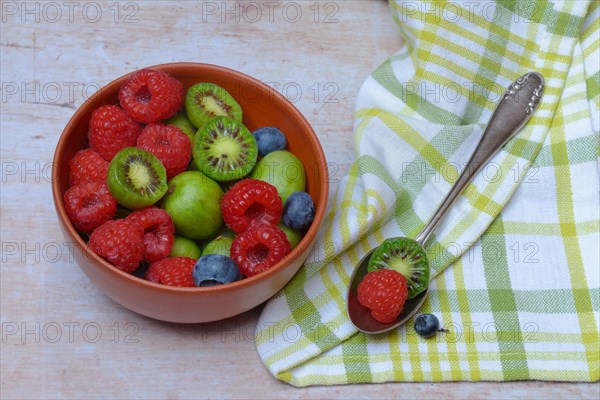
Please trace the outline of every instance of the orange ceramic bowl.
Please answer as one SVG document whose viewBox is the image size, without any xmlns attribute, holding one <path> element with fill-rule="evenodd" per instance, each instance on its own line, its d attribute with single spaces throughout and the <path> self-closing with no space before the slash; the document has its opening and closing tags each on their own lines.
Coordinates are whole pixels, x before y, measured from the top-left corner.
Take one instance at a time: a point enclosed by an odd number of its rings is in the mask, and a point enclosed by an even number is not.
<svg viewBox="0 0 600 400">
<path fill-rule="evenodd" d="M 149 317 L 165 321 L 183 323 L 199 323 L 219 320 L 242 313 L 259 305 L 271 297 L 291 279 L 306 259 L 323 219 L 328 197 L 328 180 L 326 160 L 317 137 L 306 119 L 287 99 L 262 82 L 239 72 L 219 66 L 197 63 L 174 63 L 148 67 L 161 70 L 180 80 L 186 89 L 199 81 L 212 82 L 225 87 L 239 103 L 243 111 L 243 122 L 251 131 L 262 126 L 277 126 L 285 133 L 288 141 L 288 150 L 295 154 L 304 164 L 307 176 L 307 190 L 315 202 L 316 214 L 313 223 L 298 246 L 283 260 L 268 270 L 258 275 L 225 285 L 199 288 L 177 288 L 153 283 L 123 272 L 92 252 L 71 223 L 65 211 L 62 198 L 68 187 L 69 161 L 77 151 L 87 147 L 88 123 L 93 111 L 104 104 L 118 104 L 118 90 L 128 77 L 124 76 L 108 84 L 92 96 L 75 112 L 62 133 L 54 155 L 52 183 L 53 197 L 60 225 L 66 238 L 75 244 L 75 259 L 86 275 L 112 299 L 130 310 Z"/>
</svg>

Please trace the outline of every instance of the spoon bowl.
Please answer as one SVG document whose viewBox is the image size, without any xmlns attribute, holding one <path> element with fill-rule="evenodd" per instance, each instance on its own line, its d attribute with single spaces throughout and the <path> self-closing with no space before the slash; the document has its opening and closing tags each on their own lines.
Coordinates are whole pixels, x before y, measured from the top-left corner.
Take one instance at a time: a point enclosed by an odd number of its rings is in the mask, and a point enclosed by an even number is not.
<svg viewBox="0 0 600 400">
<path fill-rule="evenodd" d="M 358 301 L 357 288 L 359 284 L 368 272 L 368 267 L 369 261 L 375 249 L 373 249 L 361 260 L 351 277 L 351 285 L 348 292 L 347 305 L 347 311 L 355 327 L 363 332 L 373 334 L 382 333 L 390 330 L 404 323 L 409 319 L 420 309 L 426 298 L 429 290 L 427 289 L 416 296 L 412 299 L 407 299 L 403 309 L 397 320 L 391 323 L 382 323 L 373 318 L 370 313 L 370 309 L 364 306 Z"/>
<path fill-rule="evenodd" d="M 538 72 L 529 72 L 519 78 L 511 84 L 498 104 L 481 138 L 463 171 L 430 219 L 414 240 L 424 248 L 427 240 L 461 194 L 477 173 L 523 126 L 531 117 L 537 108 L 544 89 L 544 79 Z M 375 248 L 362 259 L 351 275 L 347 297 L 347 311 L 351 322 L 359 330 L 365 333 L 374 334 L 385 332 L 393 329 L 403 324 L 413 316 L 421 307 L 427 298 L 429 287 L 411 299 L 407 299 L 401 312 L 395 321 L 390 323 L 382 323 L 376 320 L 371 314 L 371 310 L 359 303 L 357 291 L 358 286 L 368 272 L 368 265 Z"/>
</svg>

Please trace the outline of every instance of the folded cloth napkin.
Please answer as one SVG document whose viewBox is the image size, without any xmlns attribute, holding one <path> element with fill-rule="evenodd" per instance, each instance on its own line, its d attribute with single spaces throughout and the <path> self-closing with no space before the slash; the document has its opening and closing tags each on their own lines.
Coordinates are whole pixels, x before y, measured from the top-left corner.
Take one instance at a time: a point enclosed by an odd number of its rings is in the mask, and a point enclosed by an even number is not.
<svg viewBox="0 0 600 400">
<path fill-rule="evenodd" d="M 259 356 L 275 377 L 296 386 L 392 381 L 521 380 L 597 381 L 599 377 L 600 237 L 599 165 L 600 85 L 600 3 L 587 1 L 499 2 L 435 2 L 396 1 L 390 4 L 404 39 L 404 47 L 375 71 L 363 84 L 357 99 L 355 129 L 356 161 L 337 189 L 310 258 L 288 285 L 267 304 L 256 327 L 256 343 Z M 435 314 L 449 331 L 424 340 L 415 334 L 411 321 L 396 330 L 380 335 L 364 335 L 351 326 L 345 310 L 345 297 L 351 272 L 362 257 L 388 237 L 416 235 L 428 220 L 466 162 L 507 85 L 528 71 L 538 71 L 545 77 L 546 89 L 538 110 L 525 127 L 476 176 L 437 231 L 427 251 L 431 265 L 431 292 L 421 312 Z"/>
</svg>

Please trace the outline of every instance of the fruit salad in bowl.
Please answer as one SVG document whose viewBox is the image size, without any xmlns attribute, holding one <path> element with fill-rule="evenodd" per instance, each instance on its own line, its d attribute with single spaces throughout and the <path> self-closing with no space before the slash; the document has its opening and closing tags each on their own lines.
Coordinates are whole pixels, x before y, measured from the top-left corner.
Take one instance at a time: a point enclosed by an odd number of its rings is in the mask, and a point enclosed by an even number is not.
<svg viewBox="0 0 600 400">
<path fill-rule="evenodd" d="M 172 322 L 206 322 L 230 317 L 259 305 L 284 286 L 304 262 L 314 241 L 326 207 L 328 190 L 326 162 L 318 139 L 306 120 L 290 102 L 266 85 L 244 74 L 218 66 L 194 63 L 177 63 L 144 68 L 117 79 L 98 92 L 78 109 L 63 132 L 55 152 L 53 176 L 53 196 L 62 229 L 67 237 L 79 245 L 75 256 L 81 268 L 110 297 L 127 308 L 150 317 Z"/>
</svg>

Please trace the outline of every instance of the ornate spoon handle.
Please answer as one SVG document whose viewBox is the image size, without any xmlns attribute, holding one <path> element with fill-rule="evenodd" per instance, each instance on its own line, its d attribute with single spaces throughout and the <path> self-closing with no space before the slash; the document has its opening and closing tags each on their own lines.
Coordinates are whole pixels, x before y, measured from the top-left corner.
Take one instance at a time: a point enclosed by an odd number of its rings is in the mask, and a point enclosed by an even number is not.
<svg viewBox="0 0 600 400">
<path fill-rule="evenodd" d="M 537 108 L 544 89 L 544 79 L 538 72 L 529 72 L 512 83 L 497 106 L 477 146 L 463 171 L 432 217 L 415 239 L 419 244 L 424 245 L 437 226 L 472 179 L 480 170 L 486 162 L 502 148 L 510 138 L 512 138 L 529 119 Z"/>
</svg>

